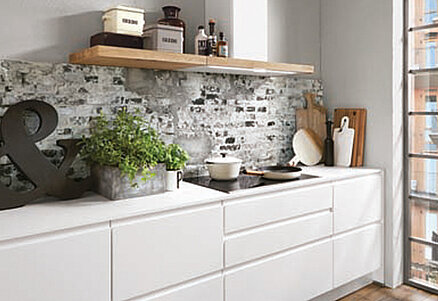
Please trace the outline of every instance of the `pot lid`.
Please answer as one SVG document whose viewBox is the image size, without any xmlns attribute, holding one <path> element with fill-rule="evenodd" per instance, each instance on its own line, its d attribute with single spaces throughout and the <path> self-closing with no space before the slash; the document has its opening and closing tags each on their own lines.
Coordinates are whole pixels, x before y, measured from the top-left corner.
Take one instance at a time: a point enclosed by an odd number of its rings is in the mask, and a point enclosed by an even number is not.
<svg viewBox="0 0 438 301">
<path fill-rule="evenodd" d="M 228 156 L 225 154 L 221 154 L 221 156 L 219 157 L 214 157 L 206 160 L 205 162 L 209 164 L 229 164 L 238 163 L 242 163 L 242 161 L 241 159 L 230 156 Z"/>
</svg>

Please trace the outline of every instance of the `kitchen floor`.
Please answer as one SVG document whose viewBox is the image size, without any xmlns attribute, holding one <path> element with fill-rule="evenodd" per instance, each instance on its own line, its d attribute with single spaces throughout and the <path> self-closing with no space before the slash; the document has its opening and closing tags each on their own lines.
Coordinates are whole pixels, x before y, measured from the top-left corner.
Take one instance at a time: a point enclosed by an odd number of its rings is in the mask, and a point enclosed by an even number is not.
<svg viewBox="0 0 438 301">
<path fill-rule="evenodd" d="M 377 284 L 372 284 L 356 292 L 339 300 L 344 301 L 385 301 L 433 301 L 438 300 L 438 296 L 423 291 L 412 287 L 403 285 L 395 289 L 391 289 L 381 286 Z"/>
</svg>

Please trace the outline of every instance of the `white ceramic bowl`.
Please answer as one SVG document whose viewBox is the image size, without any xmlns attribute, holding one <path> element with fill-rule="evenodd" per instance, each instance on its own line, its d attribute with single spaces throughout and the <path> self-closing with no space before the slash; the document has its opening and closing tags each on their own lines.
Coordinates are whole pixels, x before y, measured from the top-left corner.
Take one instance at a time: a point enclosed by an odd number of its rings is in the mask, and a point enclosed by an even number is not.
<svg viewBox="0 0 438 301">
<path fill-rule="evenodd" d="M 214 158 L 206 160 L 206 165 L 208 169 L 210 176 L 213 180 L 225 181 L 234 180 L 239 176 L 242 160 L 237 158 L 229 157 L 222 155 L 222 157 Z"/>
</svg>

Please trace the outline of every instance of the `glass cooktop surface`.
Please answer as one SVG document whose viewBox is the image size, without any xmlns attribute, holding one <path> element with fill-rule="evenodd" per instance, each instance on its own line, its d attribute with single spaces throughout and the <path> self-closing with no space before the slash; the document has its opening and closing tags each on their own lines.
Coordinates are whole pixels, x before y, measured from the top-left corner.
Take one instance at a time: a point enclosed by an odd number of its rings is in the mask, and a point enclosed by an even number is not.
<svg viewBox="0 0 438 301">
<path fill-rule="evenodd" d="M 240 174 L 236 180 L 226 181 L 219 181 L 211 179 L 209 176 L 194 177 L 190 178 L 185 178 L 184 181 L 187 182 L 205 187 L 228 193 L 239 190 L 254 188 L 258 187 L 278 184 L 288 182 L 304 180 L 308 179 L 317 178 L 317 176 L 303 174 L 299 177 L 295 179 L 283 181 L 272 180 L 264 179 L 263 177 L 250 175 Z"/>
</svg>

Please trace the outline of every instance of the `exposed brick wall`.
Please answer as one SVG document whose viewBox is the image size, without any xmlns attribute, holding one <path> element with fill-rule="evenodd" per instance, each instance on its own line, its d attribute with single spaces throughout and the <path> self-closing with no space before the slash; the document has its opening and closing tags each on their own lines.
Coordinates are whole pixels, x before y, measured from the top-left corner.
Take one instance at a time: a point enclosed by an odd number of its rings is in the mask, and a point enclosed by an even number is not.
<svg viewBox="0 0 438 301">
<path fill-rule="evenodd" d="M 4 60 L 0 60 L 0 117 L 9 106 L 20 101 L 35 99 L 50 103 L 57 109 L 59 116 L 58 130 L 38 145 L 55 164 L 61 160 L 62 154 L 55 145 L 56 139 L 78 138 L 88 133 L 90 119 L 102 112 L 113 115 L 120 107 L 127 106 L 130 110 L 139 109 L 152 126 L 158 130 L 165 141 L 179 143 L 188 151 L 192 158 L 187 169 L 188 174 L 206 173 L 202 161 L 212 154 L 227 153 L 242 158 L 246 165 L 265 165 L 288 161 L 292 156 L 291 143 L 295 128 L 295 108 L 304 106 L 303 92 L 316 92 L 320 102 L 322 98 L 322 86 L 319 80 L 280 77 L 276 78 L 160 71 L 61 64 L 46 64 Z M 19 190 L 24 190 L 31 186 L 16 170 L 5 157 L 0 162 L 0 182 Z M 87 171 L 86 166 L 79 159 L 70 173 L 74 176 L 83 176 Z"/>
</svg>

